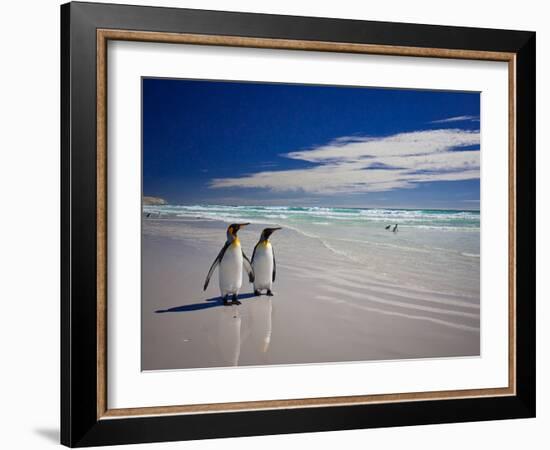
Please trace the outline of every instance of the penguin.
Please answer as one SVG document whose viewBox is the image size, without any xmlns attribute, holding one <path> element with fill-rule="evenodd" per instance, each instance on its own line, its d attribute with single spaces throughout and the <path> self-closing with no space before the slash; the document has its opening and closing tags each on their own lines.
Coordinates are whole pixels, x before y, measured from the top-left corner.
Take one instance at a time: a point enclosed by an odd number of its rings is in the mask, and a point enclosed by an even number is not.
<svg viewBox="0 0 550 450">
<path fill-rule="evenodd" d="M 255 277 L 254 284 L 254 294 L 257 296 L 261 294 L 261 290 L 266 289 L 268 297 L 273 295 L 272 288 L 273 283 L 276 277 L 276 263 L 273 248 L 269 240 L 269 238 L 274 231 L 282 229 L 278 227 L 275 228 L 265 228 L 262 232 L 259 240 L 254 249 L 252 257 L 252 265 Z"/>
<path fill-rule="evenodd" d="M 391 227 L 391 223 L 389 226 L 388 224 L 385 228 L 385 230 L 389 230 Z"/>
<path fill-rule="evenodd" d="M 397 230 L 398 224 L 395 224 L 395 225 L 392 231 L 395 232 L 399 231 Z"/>
<path fill-rule="evenodd" d="M 254 282 L 254 272 L 250 261 L 242 249 L 239 238 L 237 235 L 239 229 L 250 223 L 242 223 L 240 224 L 231 224 L 227 229 L 227 239 L 223 247 L 209 269 L 203 288 L 204 292 L 207 288 L 211 277 L 215 269 L 219 264 L 219 286 L 224 305 L 237 304 L 242 304 L 238 299 L 239 291 L 242 285 L 242 269 L 244 267 L 248 275 L 250 283 Z M 229 299 L 230 294 L 232 298 L 231 303 Z"/>
</svg>

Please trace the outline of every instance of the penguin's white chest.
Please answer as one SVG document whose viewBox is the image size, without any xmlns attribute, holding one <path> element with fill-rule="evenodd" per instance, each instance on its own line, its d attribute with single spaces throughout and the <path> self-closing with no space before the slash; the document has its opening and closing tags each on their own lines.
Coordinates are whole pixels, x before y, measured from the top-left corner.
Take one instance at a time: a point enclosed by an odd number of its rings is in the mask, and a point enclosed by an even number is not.
<svg viewBox="0 0 550 450">
<path fill-rule="evenodd" d="M 241 245 L 233 243 L 227 249 L 220 263 L 219 272 L 219 285 L 222 297 L 229 294 L 238 294 L 239 291 L 242 285 L 242 281 L 243 259 Z"/>
<path fill-rule="evenodd" d="M 253 266 L 255 278 L 254 285 L 254 290 L 263 289 L 272 289 L 273 259 L 273 250 L 271 245 L 269 242 L 266 244 L 262 243 L 257 246 L 254 257 Z"/>
</svg>

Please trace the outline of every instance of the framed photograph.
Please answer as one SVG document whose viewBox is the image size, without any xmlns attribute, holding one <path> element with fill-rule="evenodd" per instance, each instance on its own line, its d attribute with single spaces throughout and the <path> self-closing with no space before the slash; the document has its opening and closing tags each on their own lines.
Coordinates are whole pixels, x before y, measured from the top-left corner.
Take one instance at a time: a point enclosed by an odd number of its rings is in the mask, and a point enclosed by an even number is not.
<svg viewBox="0 0 550 450">
<path fill-rule="evenodd" d="M 61 7 L 61 74 L 62 154 L 61 441 L 70 447 L 535 417 L 535 33 L 531 32 L 70 2 Z"/>
</svg>

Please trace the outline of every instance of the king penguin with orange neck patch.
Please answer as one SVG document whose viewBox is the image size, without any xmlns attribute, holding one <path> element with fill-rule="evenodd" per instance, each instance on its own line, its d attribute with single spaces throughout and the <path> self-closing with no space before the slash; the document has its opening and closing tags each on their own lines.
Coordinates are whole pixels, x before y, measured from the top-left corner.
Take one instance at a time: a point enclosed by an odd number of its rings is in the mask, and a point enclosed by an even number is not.
<svg viewBox="0 0 550 450">
<path fill-rule="evenodd" d="M 248 274 L 250 283 L 254 282 L 254 272 L 250 261 L 242 249 L 240 240 L 237 234 L 239 229 L 250 224 L 246 223 L 240 224 L 231 224 L 227 229 L 227 239 L 223 247 L 212 264 L 206 278 L 204 285 L 203 290 L 207 289 L 210 279 L 215 269 L 219 266 L 219 286 L 224 305 L 237 304 L 242 304 L 238 299 L 238 295 L 242 284 L 243 266 Z M 231 302 L 228 300 L 231 296 Z"/>
<path fill-rule="evenodd" d="M 273 247 L 269 239 L 273 232 L 282 229 L 279 227 L 274 228 L 265 228 L 262 232 L 259 240 L 254 249 L 252 257 L 252 267 L 254 271 L 254 294 L 257 296 L 261 295 L 262 290 L 266 290 L 266 294 L 269 296 L 273 296 L 272 287 L 276 277 L 276 262 Z"/>
</svg>

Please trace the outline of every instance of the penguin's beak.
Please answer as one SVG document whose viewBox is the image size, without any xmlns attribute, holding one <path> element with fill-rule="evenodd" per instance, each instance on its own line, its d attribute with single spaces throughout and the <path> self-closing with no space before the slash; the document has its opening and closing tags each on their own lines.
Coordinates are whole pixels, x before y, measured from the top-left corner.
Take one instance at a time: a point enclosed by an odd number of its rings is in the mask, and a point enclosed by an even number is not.
<svg viewBox="0 0 550 450">
<path fill-rule="evenodd" d="M 283 228 L 281 227 L 275 227 L 273 228 L 268 228 L 264 229 L 263 234 L 267 240 L 268 237 L 269 238 L 274 231 L 280 230 Z"/>
<path fill-rule="evenodd" d="M 242 224 L 237 224 L 237 225 L 239 229 L 250 224 L 251 223 L 240 223 Z"/>
</svg>

